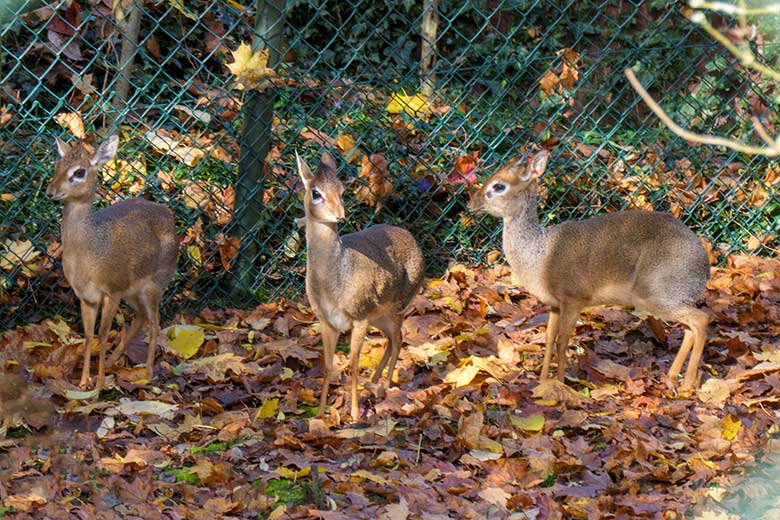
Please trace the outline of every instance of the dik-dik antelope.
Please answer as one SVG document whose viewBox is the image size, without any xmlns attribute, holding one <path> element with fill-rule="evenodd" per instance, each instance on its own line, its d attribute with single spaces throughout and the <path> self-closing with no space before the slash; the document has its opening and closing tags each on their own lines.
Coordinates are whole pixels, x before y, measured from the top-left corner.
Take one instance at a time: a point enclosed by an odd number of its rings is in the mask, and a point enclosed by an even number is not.
<svg viewBox="0 0 780 520">
<path fill-rule="evenodd" d="M 177 262 L 178 244 L 172 212 L 165 206 L 142 199 L 125 200 L 93 212 L 92 201 L 98 185 L 98 170 L 115 156 L 118 143 L 118 136 L 111 136 L 93 152 L 83 143 L 67 144 L 57 138 L 56 145 L 60 158 L 55 165 L 55 174 L 48 186 L 47 193 L 52 199 L 64 201 L 61 226 L 62 262 L 65 276 L 79 299 L 85 335 L 84 357 L 80 386 L 89 386 L 91 348 L 98 311 L 102 306 L 99 334 L 100 352 L 96 388 L 102 388 L 105 374 L 105 352 L 107 337 L 121 298 L 137 312 L 123 344 L 129 343 L 144 323 L 148 324 L 149 342 L 146 365 L 148 380 L 152 379 L 155 353 L 159 328 L 159 306 L 162 293 L 171 281 Z"/>
<path fill-rule="evenodd" d="M 706 342 L 709 315 L 695 307 L 696 301 L 703 295 L 710 271 L 708 255 L 702 243 L 694 233 L 668 212 L 628 211 L 607 214 L 581 221 L 569 221 L 553 227 L 541 227 L 537 212 L 537 180 L 545 171 L 549 155 L 548 151 L 540 151 L 527 160 L 520 157 L 511 160 L 490 177 L 468 203 L 471 210 L 482 211 L 503 219 L 503 247 L 505 255 L 520 283 L 528 292 L 550 307 L 546 333 L 546 347 L 540 379 L 547 379 L 553 348 L 557 345 L 558 379 L 564 381 L 566 369 L 566 350 L 570 336 L 582 309 L 596 305 L 629 305 L 640 311 L 662 319 L 681 323 L 687 327 L 680 348 L 668 372 L 671 381 L 675 383 L 689 352 L 691 356 L 680 388 L 687 391 L 695 385 L 701 357 Z"/>
<path fill-rule="evenodd" d="M 339 236 L 336 224 L 346 217 L 341 197 L 344 188 L 336 175 L 336 165 L 332 156 L 324 151 L 316 175 L 296 153 L 298 170 L 305 188 L 304 204 L 307 253 L 306 288 L 310 304 L 320 321 L 323 346 L 323 383 L 318 415 L 322 415 L 325 410 L 335 351 L 339 334 L 351 330 L 351 415 L 354 421 L 358 419 L 358 387 L 359 357 L 368 326 L 372 325 L 382 331 L 388 338 L 388 346 L 374 373 L 373 382 L 378 382 L 386 365 L 388 366 L 388 381 L 392 382 L 393 373 L 402 344 L 401 325 L 404 311 L 419 290 L 423 280 L 424 264 L 423 255 L 413 236 L 407 230 L 387 225 L 378 225 L 355 233 Z"/>
</svg>

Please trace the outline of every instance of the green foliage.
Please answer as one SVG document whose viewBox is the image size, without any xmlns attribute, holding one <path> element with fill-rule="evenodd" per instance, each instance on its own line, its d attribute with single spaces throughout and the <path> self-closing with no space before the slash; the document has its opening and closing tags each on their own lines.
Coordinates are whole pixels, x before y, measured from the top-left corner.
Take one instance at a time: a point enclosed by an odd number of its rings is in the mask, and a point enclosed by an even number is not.
<svg viewBox="0 0 780 520">
<path fill-rule="evenodd" d="M 214 442 L 202 447 L 192 447 L 190 450 L 191 454 L 195 455 L 198 454 L 209 453 L 222 452 L 228 449 L 229 444 L 225 442 Z"/>
<path fill-rule="evenodd" d="M 185 467 L 184 468 L 167 470 L 166 473 L 174 476 L 177 482 L 186 482 L 187 484 L 194 485 L 198 483 L 199 481 L 198 475 L 195 473 L 190 471 L 191 468 Z"/>
<path fill-rule="evenodd" d="M 7 437 L 11 439 L 21 439 L 27 437 L 33 433 L 31 429 L 25 426 L 15 428 L 11 428 L 8 430 Z"/>
<path fill-rule="evenodd" d="M 305 491 L 304 487 L 299 483 L 294 482 L 288 479 L 280 478 L 282 479 L 272 479 L 268 480 L 264 492 L 267 496 L 273 497 L 278 499 L 280 503 L 287 504 L 300 504 L 304 503 Z"/>
</svg>

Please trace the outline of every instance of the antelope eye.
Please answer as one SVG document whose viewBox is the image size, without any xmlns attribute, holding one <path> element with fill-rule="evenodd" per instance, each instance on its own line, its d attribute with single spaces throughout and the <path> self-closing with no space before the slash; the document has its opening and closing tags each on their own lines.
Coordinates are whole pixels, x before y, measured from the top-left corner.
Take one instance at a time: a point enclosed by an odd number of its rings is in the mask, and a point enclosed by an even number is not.
<svg viewBox="0 0 780 520">
<path fill-rule="evenodd" d="M 312 189 L 311 193 L 312 199 L 315 202 L 319 202 L 323 200 L 322 194 L 316 189 Z"/>
<path fill-rule="evenodd" d="M 79 168 L 74 171 L 73 172 L 69 180 L 72 182 L 75 181 L 79 181 L 83 180 L 86 176 L 86 169 L 82 168 Z"/>
<path fill-rule="evenodd" d="M 497 194 L 500 194 L 505 192 L 507 188 L 506 184 L 501 183 L 497 183 L 493 185 L 492 191 Z"/>
</svg>

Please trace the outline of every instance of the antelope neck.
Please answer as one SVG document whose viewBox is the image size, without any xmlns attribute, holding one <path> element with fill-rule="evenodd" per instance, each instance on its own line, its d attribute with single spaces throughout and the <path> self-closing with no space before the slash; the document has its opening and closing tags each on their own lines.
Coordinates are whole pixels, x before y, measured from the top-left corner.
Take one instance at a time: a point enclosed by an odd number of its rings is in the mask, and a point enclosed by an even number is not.
<svg viewBox="0 0 780 520">
<path fill-rule="evenodd" d="M 541 226 L 538 214 L 537 199 L 533 189 L 529 189 L 526 193 L 522 194 L 518 204 L 513 209 L 511 214 L 504 216 L 504 225 L 505 229 L 510 228 L 515 236 L 523 238 L 527 240 L 538 240 L 544 237 L 544 228 Z"/>
<path fill-rule="evenodd" d="M 63 210 L 63 216 L 61 228 L 62 241 L 65 248 L 67 243 L 76 242 L 78 234 L 81 230 L 83 225 L 89 217 L 92 211 L 90 202 L 86 201 L 66 201 Z"/>
<path fill-rule="evenodd" d="M 543 261 L 546 244 L 547 231 L 540 223 L 537 211 L 536 196 L 530 189 L 528 194 L 524 195 L 515 208 L 513 213 L 504 217 L 503 241 L 505 254 L 515 272 L 529 274 L 536 271 Z"/>
<path fill-rule="evenodd" d="M 335 267 L 342 253 L 342 245 L 341 240 L 338 234 L 336 223 L 316 221 L 307 216 L 306 223 L 307 264 L 307 272 L 320 273 L 325 276 L 331 277 L 335 271 Z"/>
</svg>

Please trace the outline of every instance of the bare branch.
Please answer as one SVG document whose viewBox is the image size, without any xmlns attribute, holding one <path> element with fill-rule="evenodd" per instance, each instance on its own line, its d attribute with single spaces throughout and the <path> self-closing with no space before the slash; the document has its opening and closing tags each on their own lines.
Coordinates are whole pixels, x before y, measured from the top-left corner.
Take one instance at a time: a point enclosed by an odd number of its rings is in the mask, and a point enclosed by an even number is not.
<svg viewBox="0 0 780 520">
<path fill-rule="evenodd" d="M 775 3 L 756 8 L 748 8 L 743 5 L 738 6 L 724 2 L 710 2 L 699 0 L 691 0 L 688 5 L 695 9 L 707 9 L 726 14 L 746 16 L 751 16 L 780 13 L 780 3 Z"/>
<path fill-rule="evenodd" d="M 741 62 L 743 66 L 758 72 L 775 80 L 780 82 L 780 72 L 768 67 L 757 61 L 755 56 L 747 44 L 741 49 L 731 42 L 726 35 L 711 25 L 704 14 L 700 12 L 695 12 L 691 17 L 691 21 L 698 24 L 715 39 L 735 56 Z"/>
<path fill-rule="evenodd" d="M 752 116 L 751 119 L 753 123 L 755 131 L 764 142 L 771 147 L 776 147 L 777 143 L 769 135 L 766 129 L 759 119 L 755 116 Z"/>
<path fill-rule="evenodd" d="M 673 133 L 689 141 L 718 146 L 723 146 L 744 153 L 754 155 L 763 155 L 769 157 L 775 157 L 780 155 L 780 147 L 772 140 L 772 146 L 766 147 L 761 147 L 749 145 L 732 140 L 712 135 L 695 133 L 681 127 L 671 119 L 643 87 L 636 77 L 632 69 L 629 68 L 625 70 L 625 74 L 633 87 L 650 108 Z"/>
</svg>

